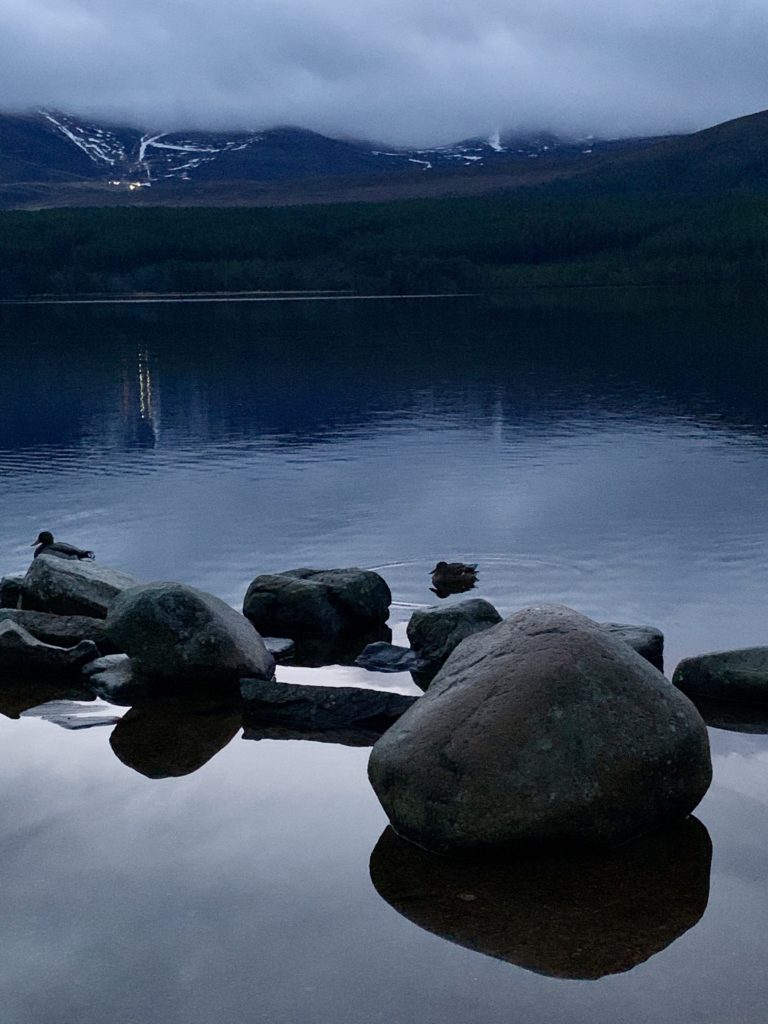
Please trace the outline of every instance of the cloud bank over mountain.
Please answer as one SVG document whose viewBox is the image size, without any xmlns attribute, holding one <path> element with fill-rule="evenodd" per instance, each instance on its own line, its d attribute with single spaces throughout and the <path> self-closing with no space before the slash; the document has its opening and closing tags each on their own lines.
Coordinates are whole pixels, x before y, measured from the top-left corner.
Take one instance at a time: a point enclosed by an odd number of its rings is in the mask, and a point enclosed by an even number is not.
<svg viewBox="0 0 768 1024">
<path fill-rule="evenodd" d="M 429 145 L 510 128 L 546 128 L 562 133 L 592 132 L 608 136 L 688 131 L 768 107 L 768 6 L 761 0 L 653 0 L 627 5 L 607 0 L 353 0 L 5 0 L 0 8 L 0 105 L 7 111 L 50 106 L 102 118 L 171 127 L 260 128 L 289 123 L 331 134 L 364 137 L 405 145 Z"/>
</svg>

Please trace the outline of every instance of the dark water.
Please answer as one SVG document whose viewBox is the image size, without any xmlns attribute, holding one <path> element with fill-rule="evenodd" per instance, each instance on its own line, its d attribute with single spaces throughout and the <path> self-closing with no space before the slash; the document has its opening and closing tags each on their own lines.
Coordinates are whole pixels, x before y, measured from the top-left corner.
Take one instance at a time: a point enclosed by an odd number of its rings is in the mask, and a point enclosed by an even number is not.
<svg viewBox="0 0 768 1024">
<path fill-rule="evenodd" d="M 599 619 L 657 624 L 666 632 L 668 669 L 692 652 L 765 643 L 768 638 L 768 425 L 765 317 L 747 304 L 649 293 L 621 300 L 597 293 L 544 306 L 459 299 L 416 303 L 6 308 L 0 311 L 0 548 L 4 572 L 24 571 L 36 533 L 45 527 L 140 577 L 181 579 L 237 603 L 255 574 L 307 564 L 378 566 L 392 588 L 394 637 L 401 640 L 412 607 L 434 603 L 427 571 L 438 558 L 479 561 L 481 595 L 506 612 L 536 600 L 562 600 Z M 230 720 L 202 736 L 194 723 L 179 722 L 193 753 L 182 765 L 166 733 L 148 730 L 150 748 L 114 756 L 108 726 L 72 732 L 34 715 L 0 718 L 1 1003 L 5 1020 L 56 1024 L 206 1024 L 229 1021 L 440 1022 L 763 1022 L 768 992 L 763 949 L 768 893 L 768 720 L 711 730 L 716 781 L 688 827 L 595 863 L 458 873 L 393 844 L 365 776 L 367 750 L 304 742 L 244 741 Z M 385 686 L 414 693 L 408 676 L 374 676 L 350 667 L 279 670 L 283 680 Z M 151 761 L 175 773 L 208 758 L 202 768 L 184 776 L 150 780 L 136 770 Z"/>
</svg>

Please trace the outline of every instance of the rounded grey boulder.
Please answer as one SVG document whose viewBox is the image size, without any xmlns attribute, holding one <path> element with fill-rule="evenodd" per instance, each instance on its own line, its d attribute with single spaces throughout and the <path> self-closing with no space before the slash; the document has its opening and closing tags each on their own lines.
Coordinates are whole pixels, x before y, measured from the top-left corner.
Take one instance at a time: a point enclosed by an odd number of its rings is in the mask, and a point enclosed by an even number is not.
<svg viewBox="0 0 768 1024">
<path fill-rule="evenodd" d="M 375 745 L 369 763 L 369 779 L 397 833 L 434 852 L 491 851 L 558 843 L 578 845 L 615 844 L 690 814 L 710 785 L 712 771 L 706 726 L 692 703 L 659 672 L 625 644 L 579 613 L 558 605 L 528 608 L 460 644 L 426 692 Z"/>
<path fill-rule="evenodd" d="M 490 628 L 502 621 L 502 617 L 493 605 L 483 599 L 476 598 L 437 608 L 419 609 L 413 613 L 407 627 L 408 640 L 420 663 L 419 667 L 422 672 L 429 666 L 439 668 L 458 645 L 467 637 Z"/>
<path fill-rule="evenodd" d="M 373 571 L 355 568 L 322 570 L 303 568 L 276 574 L 261 575 L 253 580 L 245 595 L 243 613 L 261 634 L 285 637 L 300 641 L 312 638 L 332 638 L 348 632 L 360 631 L 373 623 L 383 623 L 388 619 L 392 593 L 383 578 Z"/>
<path fill-rule="evenodd" d="M 274 672 L 274 660 L 258 634 L 246 619 L 224 602 L 212 595 L 178 583 L 158 582 L 130 588 L 114 601 L 107 618 L 107 634 L 117 648 L 130 656 L 133 667 L 139 674 L 171 681 L 197 681 L 236 680 L 242 677 L 271 678 Z"/>
<path fill-rule="evenodd" d="M 58 558 L 47 554 L 43 554 L 34 559 L 23 580 L 22 604 L 25 609 L 61 614 L 105 618 L 110 607 L 120 593 L 137 585 L 139 581 L 128 574 L 93 562 Z"/>
</svg>

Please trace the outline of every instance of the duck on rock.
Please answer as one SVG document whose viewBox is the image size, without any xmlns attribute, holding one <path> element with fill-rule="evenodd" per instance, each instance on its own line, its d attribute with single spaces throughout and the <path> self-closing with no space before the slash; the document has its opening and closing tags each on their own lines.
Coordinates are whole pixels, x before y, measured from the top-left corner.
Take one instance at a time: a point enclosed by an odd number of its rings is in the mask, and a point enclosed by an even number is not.
<svg viewBox="0 0 768 1024">
<path fill-rule="evenodd" d="M 71 544 L 63 542 L 56 542 L 52 533 L 48 531 L 42 531 L 31 545 L 36 548 L 34 555 L 36 559 L 40 554 L 52 555 L 63 558 L 74 559 L 91 559 L 95 557 L 93 551 L 82 549 Z"/>
</svg>

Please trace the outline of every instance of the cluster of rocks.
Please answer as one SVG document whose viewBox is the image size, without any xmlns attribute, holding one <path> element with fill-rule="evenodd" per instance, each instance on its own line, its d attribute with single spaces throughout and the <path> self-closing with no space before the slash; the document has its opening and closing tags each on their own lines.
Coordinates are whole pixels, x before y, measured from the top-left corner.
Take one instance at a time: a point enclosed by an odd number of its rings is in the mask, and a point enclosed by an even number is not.
<svg viewBox="0 0 768 1024">
<path fill-rule="evenodd" d="M 44 692 L 59 697 L 68 693 L 130 707 L 111 735 L 116 755 L 151 777 L 194 770 L 244 726 L 246 739 L 297 738 L 373 746 L 368 775 L 396 833 L 424 849 L 445 854 L 518 849 L 544 844 L 613 845 L 690 814 L 710 785 L 711 767 L 705 722 L 686 694 L 706 700 L 764 701 L 768 688 L 768 650 L 760 649 L 689 659 L 677 667 L 672 684 L 661 674 L 664 636 L 653 627 L 594 622 L 561 605 L 530 608 L 504 619 L 488 601 L 472 599 L 414 612 L 406 630 L 410 647 L 395 647 L 387 626 L 391 594 L 385 581 L 372 570 L 303 568 L 256 577 L 247 589 L 242 614 L 212 595 L 178 583 L 146 583 L 97 563 L 39 556 L 24 576 L 0 581 L 0 672 L 7 706 L 19 713 Z M 274 681 L 275 662 L 291 657 L 302 665 L 350 661 L 377 672 L 410 672 L 425 694 L 417 698 L 383 690 L 292 685 Z"/>
<path fill-rule="evenodd" d="M 232 737 L 231 722 L 246 728 L 246 738 L 333 738 L 334 742 L 371 745 L 415 698 L 366 689 L 295 686 L 274 681 L 275 661 L 291 660 L 301 642 L 301 628 L 309 623 L 311 638 L 330 643 L 333 649 L 355 642 L 354 655 L 366 644 L 372 626 L 388 618 L 390 595 L 385 582 L 375 573 L 351 569 L 318 571 L 303 569 L 284 574 L 287 597 L 280 611 L 268 610 L 271 619 L 297 638 L 262 636 L 253 621 L 212 595 L 174 582 L 143 583 L 125 573 L 93 563 L 42 555 L 34 560 L 26 576 L 2 580 L 0 595 L 0 710 L 14 717 L 49 701 L 103 699 L 132 709 L 118 722 L 110 741 L 120 759 L 151 777 L 182 774 L 199 766 Z M 279 591 L 280 576 L 258 577 L 250 588 L 246 607 L 264 629 L 267 613 L 257 594 Z M 114 722 L 106 717 L 75 718 L 58 709 L 52 719 L 72 727 Z"/>
</svg>

